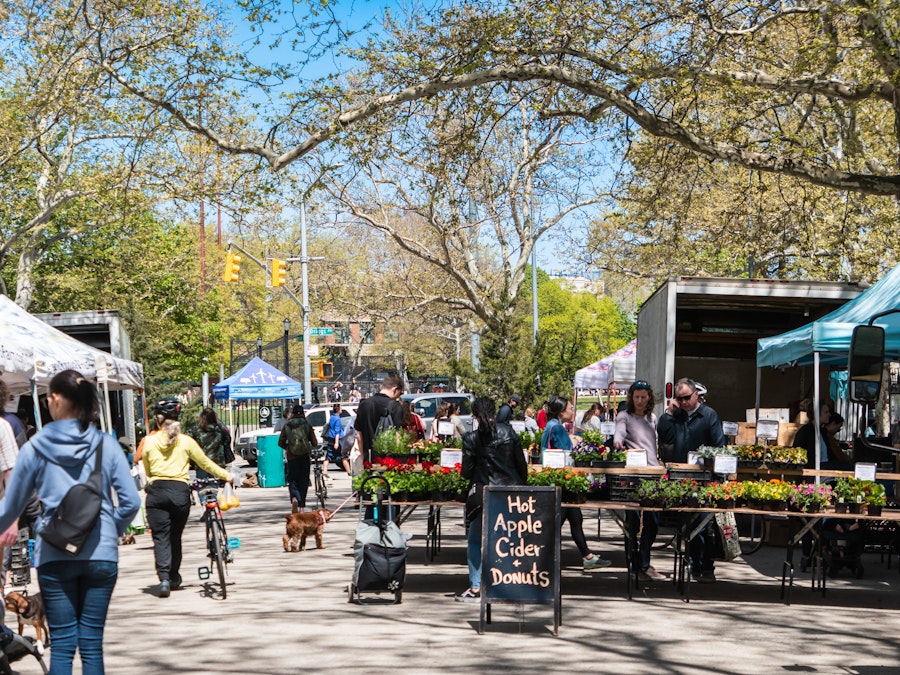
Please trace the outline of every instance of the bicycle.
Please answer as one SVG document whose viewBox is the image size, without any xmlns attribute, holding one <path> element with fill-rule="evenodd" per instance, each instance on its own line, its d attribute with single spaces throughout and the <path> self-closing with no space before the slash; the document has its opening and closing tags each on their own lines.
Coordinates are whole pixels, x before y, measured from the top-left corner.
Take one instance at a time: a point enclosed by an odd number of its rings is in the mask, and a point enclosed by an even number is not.
<svg viewBox="0 0 900 675">
<path fill-rule="evenodd" d="M 197 491 L 200 503 L 205 509 L 202 518 L 205 522 L 207 549 L 207 555 L 215 564 L 223 599 L 227 598 L 226 576 L 227 572 L 226 565 L 234 560 L 228 546 L 228 540 L 222 514 L 218 502 L 218 492 L 221 482 L 216 478 L 197 479 L 192 485 L 193 489 Z M 197 569 L 201 580 L 205 580 L 212 576 L 212 570 L 208 567 L 201 567 Z"/>
<path fill-rule="evenodd" d="M 325 456 L 327 449 L 323 444 L 311 450 L 310 456 L 313 461 L 314 483 L 314 489 L 317 500 L 321 509 L 325 508 L 327 496 L 327 489 L 322 461 Z"/>
</svg>

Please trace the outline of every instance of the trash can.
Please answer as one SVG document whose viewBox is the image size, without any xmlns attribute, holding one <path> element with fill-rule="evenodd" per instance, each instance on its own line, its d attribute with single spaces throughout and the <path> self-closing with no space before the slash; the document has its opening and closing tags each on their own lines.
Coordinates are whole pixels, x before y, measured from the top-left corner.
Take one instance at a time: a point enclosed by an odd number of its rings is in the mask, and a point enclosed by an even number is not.
<svg viewBox="0 0 900 675">
<path fill-rule="evenodd" d="M 276 487 L 283 487 L 285 483 L 284 460 L 284 450 L 277 445 L 279 434 L 271 434 L 257 437 L 257 461 L 259 486 L 263 488 Z"/>
</svg>

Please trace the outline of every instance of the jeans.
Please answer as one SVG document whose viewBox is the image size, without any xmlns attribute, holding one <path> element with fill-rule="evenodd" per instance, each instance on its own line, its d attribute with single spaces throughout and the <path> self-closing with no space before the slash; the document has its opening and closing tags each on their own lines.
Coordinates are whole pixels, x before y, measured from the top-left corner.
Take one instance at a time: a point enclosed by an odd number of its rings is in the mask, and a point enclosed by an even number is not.
<svg viewBox="0 0 900 675">
<path fill-rule="evenodd" d="M 305 455 L 287 460 L 287 474 L 286 478 L 289 491 L 289 496 L 292 502 L 296 500 L 301 508 L 305 508 L 310 479 L 310 474 L 311 460 L 309 455 Z"/>
<path fill-rule="evenodd" d="M 86 561 L 74 560 L 50 562 L 41 565 L 37 572 L 52 641 L 50 675 L 71 675 L 76 646 L 81 656 L 83 675 L 104 675 L 102 639 L 109 603 L 117 578 L 118 564 L 110 561 Z"/>
<path fill-rule="evenodd" d="M 156 569 L 160 581 L 168 580 L 177 587 L 181 582 L 180 567 L 182 560 L 182 535 L 190 513 L 190 487 L 181 481 L 157 480 L 147 485 L 146 510 L 148 524 L 152 531 Z"/>
<path fill-rule="evenodd" d="M 469 584 L 471 589 L 480 589 L 481 583 L 482 561 L 482 535 L 483 529 L 482 514 L 480 514 L 469 523 L 467 539 L 467 558 L 469 573 Z"/>
</svg>

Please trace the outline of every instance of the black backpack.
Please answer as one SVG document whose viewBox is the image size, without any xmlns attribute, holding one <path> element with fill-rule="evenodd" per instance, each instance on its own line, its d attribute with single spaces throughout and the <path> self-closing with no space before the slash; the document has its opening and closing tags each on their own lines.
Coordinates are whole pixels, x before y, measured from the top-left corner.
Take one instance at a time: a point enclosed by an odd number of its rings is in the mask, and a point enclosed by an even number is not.
<svg viewBox="0 0 900 675">
<path fill-rule="evenodd" d="M 380 418 L 376 426 L 374 436 L 376 437 L 383 432 L 395 427 L 394 421 L 392 417 L 390 409 L 386 409 L 384 413 Z"/>
<path fill-rule="evenodd" d="M 96 525 L 101 510 L 103 489 L 102 472 L 102 435 L 96 447 L 96 455 L 95 466 L 85 483 L 79 483 L 70 488 L 55 510 L 52 517 L 44 526 L 39 533 L 42 539 L 53 546 L 73 556 L 77 556 L 81 551 L 85 541 Z"/>
</svg>

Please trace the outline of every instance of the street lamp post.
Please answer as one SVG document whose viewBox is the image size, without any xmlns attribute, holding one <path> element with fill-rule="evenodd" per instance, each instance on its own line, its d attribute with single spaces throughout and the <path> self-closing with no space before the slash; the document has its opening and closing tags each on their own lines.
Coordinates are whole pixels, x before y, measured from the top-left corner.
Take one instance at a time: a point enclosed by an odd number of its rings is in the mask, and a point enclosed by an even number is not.
<svg viewBox="0 0 900 675">
<path fill-rule="evenodd" d="M 288 350 L 289 342 L 289 334 L 291 326 L 291 322 L 289 318 L 284 318 L 282 323 L 284 331 L 283 336 L 284 364 L 284 374 L 289 377 L 289 354 Z"/>
<path fill-rule="evenodd" d="M 257 356 L 258 358 L 262 358 L 262 338 L 258 336 L 257 341 Z"/>
</svg>

